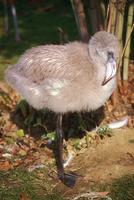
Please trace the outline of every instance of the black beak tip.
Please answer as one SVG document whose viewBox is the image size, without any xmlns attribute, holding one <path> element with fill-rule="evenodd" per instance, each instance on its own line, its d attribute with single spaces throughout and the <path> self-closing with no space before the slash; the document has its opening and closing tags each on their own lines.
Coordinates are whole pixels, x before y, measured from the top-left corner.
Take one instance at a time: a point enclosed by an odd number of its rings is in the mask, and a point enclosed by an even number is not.
<svg viewBox="0 0 134 200">
<path fill-rule="evenodd" d="M 103 80 L 102 84 L 101 85 L 103 86 L 110 80 Z"/>
</svg>

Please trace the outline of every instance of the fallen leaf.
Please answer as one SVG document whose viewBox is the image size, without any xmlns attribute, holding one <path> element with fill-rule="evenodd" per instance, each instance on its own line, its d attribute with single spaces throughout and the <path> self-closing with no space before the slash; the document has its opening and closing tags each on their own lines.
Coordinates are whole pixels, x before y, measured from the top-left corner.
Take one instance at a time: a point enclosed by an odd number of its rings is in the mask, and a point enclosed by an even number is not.
<svg viewBox="0 0 134 200">
<path fill-rule="evenodd" d="M 29 200 L 31 199 L 27 198 L 26 194 L 22 193 L 21 193 L 18 200 Z"/>
<path fill-rule="evenodd" d="M 24 150 L 22 149 L 20 149 L 18 153 L 18 154 L 22 156 L 26 156 L 27 154 L 28 153 Z"/>
<path fill-rule="evenodd" d="M 103 192 L 98 192 L 98 194 L 102 197 L 104 197 L 108 195 L 110 193 L 106 191 Z"/>
<path fill-rule="evenodd" d="M 14 160 L 13 165 L 13 167 L 16 167 L 20 165 L 24 162 L 22 159 L 18 158 L 19 159 Z"/>
<path fill-rule="evenodd" d="M 7 160 L 5 161 L 1 161 L 0 164 L 0 170 L 3 171 L 8 171 L 8 170 L 13 168 L 12 164 L 8 161 Z"/>
</svg>

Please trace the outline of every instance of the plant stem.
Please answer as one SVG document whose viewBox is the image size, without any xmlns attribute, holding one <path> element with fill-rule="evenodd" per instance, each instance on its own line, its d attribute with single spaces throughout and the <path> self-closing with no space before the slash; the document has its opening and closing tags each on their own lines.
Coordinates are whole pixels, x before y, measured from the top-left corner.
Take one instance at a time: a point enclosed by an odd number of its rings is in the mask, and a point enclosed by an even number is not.
<svg viewBox="0 0 134 200">
<path fill-rule="evenodd" d="M 124 53 L 123 68 L 123 81 L 129 80 L 128 79 L 128 71 L 129 61 L 130 47 L 131 37 L 130 37 L 134 27 L 134 23 L 132 26 L 134 11 L 134 3 L 132 3 L 129 5 L 128 14 L 127 28 L 126 35 L 126 43 Z"/>
</svg>

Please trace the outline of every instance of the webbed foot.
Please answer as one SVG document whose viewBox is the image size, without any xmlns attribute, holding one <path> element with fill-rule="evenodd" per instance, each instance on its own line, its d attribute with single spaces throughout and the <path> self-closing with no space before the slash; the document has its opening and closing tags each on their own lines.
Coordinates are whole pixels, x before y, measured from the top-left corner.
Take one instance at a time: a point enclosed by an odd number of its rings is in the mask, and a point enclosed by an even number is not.
<svg viewBox="0 0 134 200">
<path fill-rule="evenodd" d="M 67 186 L 70 187 L 74 187 L 75 183 L 76 183 L 77 175 L 69 173 L 64 173 L 64 175 L 59 175 L 59 179 Z"/>
</svg>

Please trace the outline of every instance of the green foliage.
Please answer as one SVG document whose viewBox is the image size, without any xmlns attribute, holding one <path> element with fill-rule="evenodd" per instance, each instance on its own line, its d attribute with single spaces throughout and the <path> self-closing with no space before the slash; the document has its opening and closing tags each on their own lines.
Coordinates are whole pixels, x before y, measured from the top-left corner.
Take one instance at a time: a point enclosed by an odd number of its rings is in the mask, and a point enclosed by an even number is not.
<svg viewBox="0 0 134 200">
<path fill-rule="evenodd" d="M 16 136 L 19 137 L 24 137 L 24 133 L 23 129 L 20 129 L 16 132 Z"/>
<path fill-rule="evenodd" d="M 110 187 L 110 191 L 112 192 L 109 192 L 113 195 L 111 195 L 112 199 L 117 200 L 134 200 L 134 175 L 128 175 L 130 176 L 126 176 L 121 178 L 114 181 Z"/>
<path fill-rule="evenodd" d="M 59 196 L 59 194 L 52 192 L 52 188 L 50 188 L 50 183 L 45 179 L 45 175 L 43 178 L 44 179 L 39 179 L 39 177 L 37 175 L 38 170 L 35 172 L 28 172 L 25 170 L 21 168 L 18 169 L 14 170 L 12 170 L 8 173 L 2 172 L 0 172 L 0 200 L 18 200 L 20 195 L 20 194 L 24 194 L 31 200 L 62 200 L 62 197 Z"/>
<path fill-rule="evenodd" d="M 106 125 L 107 126 L 102 126 L 97 129 L 97 133 L 100 137 L 102 139 L 106 136 L 111 136 L 112 132 L 112 129 L 110 128 Z"/>
<path fill-rule="evenodd" d="M 127 175 L 120 178 L 114 180 L 110 183 L 101 184 L 101 186 L 99 182 L 98 184 L 96 183 L 92 188 L 92 190 L 100 192 L 101 191 L 107 191 L 112 200 L 134 200 L 134 174 L 132 175 Z"/>
<path fill-rule="evenodd" d="M 80 139 L 79 139 L 75 140 L 75 141 L 73 145 L 74 149 L 79 150 L 83 147 L 81 147 Z"/>
<path fill-rule="evenodd" d="M 45 134 L 40 137 L 43 139 L 47 139 L 53 141 L 55 140 L 55 132 L 56 131 Z"/>
</svg>

